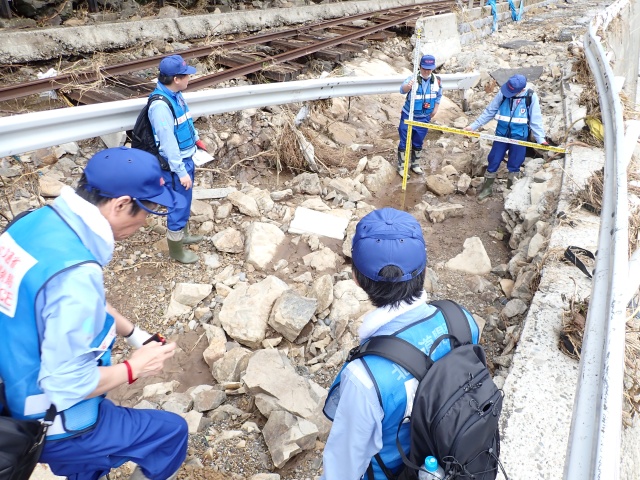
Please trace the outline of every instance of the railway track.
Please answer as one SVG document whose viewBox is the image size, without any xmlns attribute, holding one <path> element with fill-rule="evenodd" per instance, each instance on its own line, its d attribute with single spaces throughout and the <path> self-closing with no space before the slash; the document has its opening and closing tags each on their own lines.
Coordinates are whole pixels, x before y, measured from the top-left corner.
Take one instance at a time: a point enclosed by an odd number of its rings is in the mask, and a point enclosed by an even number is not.
<svg viewBox="0 0 640 480">
<path fill-rule="evenodd" d="M 419 17 L 438 15 L 451 12 L 458 3 L 454 0 L 443 0 L 420 5 L 397 7 L 298 26 L 292 28 L 248 36 L 243 38 L 197 46 L 180 52 L 184 58 L 189 59 L 213 56 L 215 64 L 226 70 L 195 78 L 189 83 L 189 90 L 193 91 L 252 74 L 258 74 L 272 81 L 290 81 L 307 69 L 306 62 L 310 57 L 338 64 L 366 48 L 362 40 L 383 40 L 392 35 L 388 30 L 402 26 L 412 28 Z M 78 104 L 93 104 L 146 96 L 156 86 L 152 81 L 142 76 L 131 74 L 156 67 L 164 54 L 91 70 L 61 74 L 54 77 L 36 80 L 0 88 L 0 102 L 11 100 L 51 90 L 62 90 L 67 98 Z M 99 82 L 99 89 L 89 84 Z M 367 26 L 357 25 L 363 21 L 367 21 Z"/>
</svg>

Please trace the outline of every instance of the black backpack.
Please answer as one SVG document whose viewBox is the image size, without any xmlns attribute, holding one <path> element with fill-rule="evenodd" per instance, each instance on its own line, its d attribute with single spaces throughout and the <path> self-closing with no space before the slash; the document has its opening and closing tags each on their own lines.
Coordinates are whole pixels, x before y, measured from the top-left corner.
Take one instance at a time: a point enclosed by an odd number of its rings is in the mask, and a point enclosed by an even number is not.
<svg viewBox="0 0 640 480">
<path fill-rule="evenodd" d="M 41 453 L 44 446 L 47 428 L 53 421 L 56 415 L 56 408 L 52 405 L 48 410 L 43 421 L 35 420 L 20 420 L 12 418 L 6 405 L 6 400 L 4 394 L 4 384 L 0 378 L 0 480 L 28 480 L 38 462 Z"/>
<path fill-rule="evenodd" d="M 411 416 L 403 419 L 398 426 L 398 432 L 405 419 L 410 419 L 410 450 L 407 456 L 398 440 L 396 442 L 405 467 L 396 475 L 387 469 L 379 455 L 374 456 L 389 480 L 416 480 L 427 456 L 434 456 L 445 471 L 447 480 L 461 479 L 494 480 L 498 474 L 500 442 L 498 423 L 502 407 L 503 393 L 495 385 L 487 368 L 484 350 L 480 345 L 472 344 L 471 330 L 464 312 L 458 304 L 448 299 L 430 303 L 442 311 L 449 333 L 438 337 L 434 342 L 428 356 L 408 342 L 394 335 L 376 336 L 351 351 L 348 361 L 368 355 L 378 355 L 403 367 L 419 381 L 415 395 Z M 434 363 L 430 357 L 440 343 L 447 339 L 451 342 L 451 351 Z M 372 468 L 369 468 L 369 478 L 373 478 Z"/>
<path fill-rule="evenodd" d="M 159 148 L 156 144 L 151 124 L 148 115 L 149 108 L 154 101 L 161 100 L 165 102 L 169 107 L 175 119 L 175 112 L 169 100 L 164 96 L 160 94 L 155 94 L 150 96 L 147 103 L 138 116 L 133 129 L 126 132 L 131 142 L 131 147 L 146 151 L 156 156 L 162 169 L 168 171 L 170 170 L 168 162 L 159 152 Z"/>
</svg>

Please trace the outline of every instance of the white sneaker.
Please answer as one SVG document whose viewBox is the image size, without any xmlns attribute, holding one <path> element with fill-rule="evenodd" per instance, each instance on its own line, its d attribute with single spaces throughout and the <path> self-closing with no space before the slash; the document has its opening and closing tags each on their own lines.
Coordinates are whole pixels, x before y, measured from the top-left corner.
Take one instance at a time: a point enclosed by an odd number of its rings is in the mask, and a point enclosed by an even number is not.
<svg viewBox="0 0 640 480">
<path fill-rule="evenodd" d="M 418 165 L 414 165 L 416 166 L 411 166 L 411 171 L 419 175 L 422 175 L 424 172 L 422 168 Z"/>
</svg>

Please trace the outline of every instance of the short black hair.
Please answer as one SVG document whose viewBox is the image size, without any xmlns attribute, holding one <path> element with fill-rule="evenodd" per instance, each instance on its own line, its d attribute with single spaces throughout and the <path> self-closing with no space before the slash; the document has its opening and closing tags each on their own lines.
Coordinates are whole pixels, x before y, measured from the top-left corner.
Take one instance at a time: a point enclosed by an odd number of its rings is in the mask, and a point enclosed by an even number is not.
<svg viewBox="0 0 640 480">
<path fill-rule="evenodd" d="M 362 274 L 354 264 L 353 271 L 356 280 L 359 285 L 367 294 L 374 306 L 379 307 L 389 306 L 393 308 L 397 308 L 402 301 L 411 304 L 421 296 L 424 288 L 425 270 L 424 270 L 411 279 L 403 282 L 394 282 L 374 281 Z M 403 271 L 398 267 L 393 265 L 389 265 L 382 268 L 377 275 L 390 279 L 400 277 L 404 275 Z"/>
<path fill-rule="evenodd" d="M 168 75 L 163 74 L 159 72 L 158 78 L 158 82 L 159 82 L 164 85 L 169 85 L 173 83 L 173 79 L 176 77 L 181 78 L 186 76 L 190 76 L 188 74 Z"/>
<path fill-rule="evenodd" d="M 76 190 L 77 195 L 95 206 L 99 207 L 107 203 L 113 198 L 104 196 L 96 189 L 86 190 L 87 182 L 86 175 L 83 173 L 78 183 Z M 141 208 L 136 201 L 132 201 L 129 214 L 132 216 L 136 216 L 140 212 Z M 153 210 L 157 208 L 157 203 L 146 201 L 140 201 L 148 208 Z"/>
</svg>

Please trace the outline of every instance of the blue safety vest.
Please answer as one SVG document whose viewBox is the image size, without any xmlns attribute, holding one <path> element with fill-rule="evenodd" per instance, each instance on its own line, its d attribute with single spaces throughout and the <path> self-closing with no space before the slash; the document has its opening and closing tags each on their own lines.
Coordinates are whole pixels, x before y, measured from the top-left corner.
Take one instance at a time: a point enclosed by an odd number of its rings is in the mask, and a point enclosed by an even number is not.
<svg viewBox="0 0 640 480">
<path fill-rule="evenodd" d="M 414 393 L 418 385 L 417 379 L 400 366 L 385 358 L 373 355 L 368 355 L 361 358 L 370 376 L 374 381 L 379 400 L 384 412 L 382 423 L 382 448 L 378 454 L 387 468 L 396 474 L 403 463 L 396 444 L 396 434 L 406 454 L 410 448 L 410 424 L 406 420 L 398 432 L 398 426 L 403 419 L 411 414 L 412 402 L 407 402 L 407 392 Z M 427 354 L 434 341 L 440 336 L 449 333 L 442 313 L 438 309 L 433 315 L 415 322 L 393 334 L 407 341 Z M 332 421 L 339 399 L 339 388 L 341 371 L 330 388 L 325 404 L 324 413 Z M 431 357 L 435 362 L 451 350 L 449 340 L 444 340 L 438 346 Z M 476 322 L 468 311 L 464 310 L 471 329 L 473 342 L 477 344 L 479 331 Z M 372 458 L 371 463 L 375 480 L 386 480 L 386 477 L 376 459 Z"/>
<path fill-rule="evenodd" d="M 418 74 L 418 84 L 414 99 L 414 115 L 420 117 L 430 116 L 434 109 L 436 104 L 435 101 L 441 89 L 441 82 L 439 77 L 432 73 L 428 79 L 424 79 Z M 411 96 L 411 90 L 407 94 L 403 110 L 406 114 L 410 114 Z"/>
<path fill-rule="evenodd" d="M 49 280 L 70 268 L 89 263 L 98 263 L 77 235 L 52 207 L 45 207 L 34 211 L 12 224 L 0 238 L 0 338 L 4 345 L 0 350 L 0 377 L 4 380 L 8 407 L 13 417 L 20 419 L 42 419 L 51 402 L 38 385 L 41 351 L 40 347 L 45 327 L 37 325 L 34 307 L 36 299 Z M 59 413 L 48 431 L 47 439 L 52 440 L 78 435 L 87 431 L 95 424 L 98 414 L 98 407 L 104 396 L 98 396 L 81 402 Z M 102 329 L 90 346 L 101 354 L 97 360 L 99 366 L 111 365 L 111 350 L 115 337 L 115 321 L 108 313 Z M 57 328 L 54 324 L 48 328 Z"/>
<path fill-rule="evenodd" d="M 191 114 L 187 105 L 184 100 L 180 103 L 176 101 L 176 96 L 170 95 L 158 87 L 149 95 L 161 95 L 167 99 L 172 104 L 174 115 L 174 134 L 178 143 L 179 148 L 181 152 L 185 151 L 193 147 L 196 141 L 196 134 Z M 157 145 L 159 145 L 159 140 L 154 131 L 154 135 Z"/>
<path fill-rule="evenodd" d="M 501 104 L 495 118 L 497 120 L 496 135 L 525 141 L 528 137 L 529 129 L 528 125 L 529 119 L 528 108 L 526 104 L 526 96 L 519 97 L 505 98 Z"/>
</svg>

